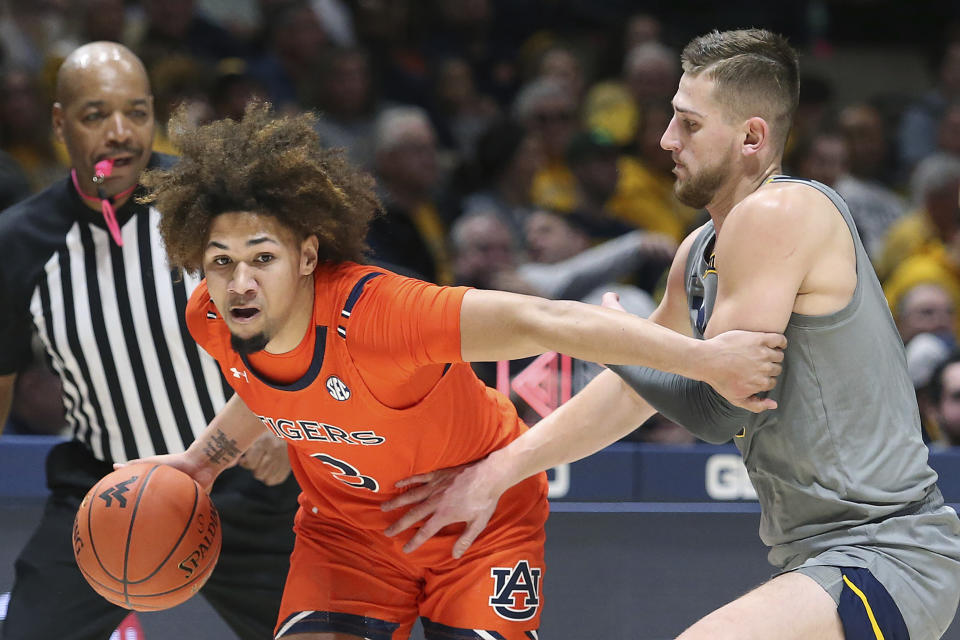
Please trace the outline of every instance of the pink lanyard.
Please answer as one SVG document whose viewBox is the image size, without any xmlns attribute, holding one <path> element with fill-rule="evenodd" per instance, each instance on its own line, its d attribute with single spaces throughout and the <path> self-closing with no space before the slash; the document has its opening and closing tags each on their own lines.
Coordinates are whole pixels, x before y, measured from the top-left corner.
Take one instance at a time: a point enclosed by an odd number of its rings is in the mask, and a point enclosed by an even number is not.
<svg viewBox="0 0 960 640">
<path fill-rule="evenodd" d="M 112 200 L 121 199 L 131 194 L 136 188 L 136 184 L 110 198 L 105 198 L 102 189 L 98 187 L 99 197 L 90 196 L 84 193 L 80 186 L 76 170 L 72 168 L 71 175 L 74 186 L 81 197 L 88 201 L 99 201 L 103 215 L 110 233 L 117 245 L 122 247 L 123 243 Z M 103 177 L 108 177 L 112 170 L 112 163 L 106 161 L 102 161 L 96 164 L 97 177 L 102 184 Z"/>
</svg>

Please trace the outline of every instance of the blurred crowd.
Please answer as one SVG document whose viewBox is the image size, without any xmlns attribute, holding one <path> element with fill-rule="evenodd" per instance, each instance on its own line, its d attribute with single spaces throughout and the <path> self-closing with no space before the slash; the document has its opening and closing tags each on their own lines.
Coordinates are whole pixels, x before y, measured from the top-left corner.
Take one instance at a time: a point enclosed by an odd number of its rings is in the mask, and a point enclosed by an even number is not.
<svg viewBox="0 0 960 640">
<path fill-rule="evenodd" d="M 670 11 L 636 12 L 637 3 L 516 0 L 259 0 L 251 5 L 258 17 L 251 23 L 208 14 L 193 0 L 6 0 L 0 22 L 0 209 L 67 175 L 67 152 L 51 136 L 50 113 L 56 68 L 74 47 L 96 39 L 123 42 L 142 58 L 150 74 L 160 130 L 153 149 L 175 154 L 163 128 L 171 111 L 185 103 L 196 122 L 238 117 L 251 99 L 267 99 L 281 112 L 314 111 L 322 144 L 343 148 L 356 166 L 376 176 L 384 211 L 370 229 L 371 260 L 400 272 L 443 284 L 458 284 L 598 303 L 603 291 L 615 290 L 628 310 L 645 316 L 656 306 L 664 275 L 679 242 L 708 216 L 679 203 L 673 195 L 673 162 L 658 142 L 672 115 L 671 99 L 681 73 L 677 46 L 694 34 L 678 28 Z M 960 30 L 947 30 L 935 46 L 928 92 L 918 94 L 890 92 L 841 103 L 830 80 L 812 74 L 802 77 L 800 105 L 788 146 L 784 172 L 824 182 L 845 197 L 880 278 L 905 345 L 928 440 L 936 446 L 960 445 L 960 315 Z M 47 397 L 17 397 L 14 429 L 49 433 L 63 427 Z M 677 426 L 658 419 L 631 437 L 655 442 L 692 442 L 691 436 Z M 816 13 L 807 12 L 803 29 L 789 34 L 801 49 L 816 49 Z M 785 30 L 791 11 L 779 9 L 754 17 L 772 24 L 747 24 Z M 574 391 L 596 371 L 594 366 L 577 362 Z M 496 384 L 494 368 L 477 366 L 488 384 Z"/>
</svg>

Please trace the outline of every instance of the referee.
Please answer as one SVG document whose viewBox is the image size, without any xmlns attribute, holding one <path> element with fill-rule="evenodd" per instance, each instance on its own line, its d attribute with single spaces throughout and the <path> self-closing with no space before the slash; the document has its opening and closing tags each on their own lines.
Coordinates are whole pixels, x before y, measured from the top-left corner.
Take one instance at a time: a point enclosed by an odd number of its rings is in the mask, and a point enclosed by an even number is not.
<svg viewBox="0 0 960 640">
<path fill-rule="evenodd" d="M 194 344 L 184 323 L 184 307 L 197 280 L 171 272 L 157 232 L 158 211 L 136 203 L 139 173 L 148 167 L 169 165 L 171 158 L 150 153 L 154 132 L 153 100 L 143 63 L 129 50 L 115 43 L 98 42 L 82 46 L 69 55 L 58 72 L 53 124 L 71 159 L 71 176 L 0 214 L 0 388 L 0 426 L 8 417 L 16 374 L 30 359 L 31 334 L 36 331 L 62 384 L 66 420 L 73 439 L 52 449 L 47 462 L 47 483 L 52 492 L 40 524 L 15 564 L 16 575 L 2 636 L 6 640 L 106 640 L 128 612 L 105 601 L 86 584 L 74 561 L 71 540 L 72 521 L 83 496 L 116 462 L 184 450 L 223 406 L 229 393 L 215 362 Z M 242 640 L 272 638 L 293 541 L 292 522 L 299 490 L 291 476 L 285 447 L 267 434 L 241 464 L 223 475 L 211 492 L 223 522 L 223 549 L 216 569 L 201 592 Z"/>
</svg>

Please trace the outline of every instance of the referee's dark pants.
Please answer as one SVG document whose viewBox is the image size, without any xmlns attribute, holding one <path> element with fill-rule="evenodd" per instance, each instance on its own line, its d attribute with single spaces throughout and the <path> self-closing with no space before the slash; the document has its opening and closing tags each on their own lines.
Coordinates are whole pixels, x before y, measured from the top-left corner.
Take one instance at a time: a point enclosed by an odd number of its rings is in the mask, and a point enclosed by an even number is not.
<svg viewBox="0 0 960 640">
<path fill-rule="evenodd" d="M 15 563 L 15 580 L 2 633 L 3 640 L 106 640 L 129 612 L 106 601 L 88 586 L 75 563 L 71 535 L 74 517 L 86 492 L 113 468 L 94 458 L 81 443 L 73 441 L 55 446 L 47 459 L 48 486 L 52 491 L 39 526 Z M 227 469 L 216 482 L 211 494 L 223 523 L 223 546 L 217 566 L 201 592 L 241 640 L 265 640 L 272 637 L 294 540 L 292 528 L 299 490 L 292 476 L 278 487 L 266 487 L 244 469 Z"/>
</svg>

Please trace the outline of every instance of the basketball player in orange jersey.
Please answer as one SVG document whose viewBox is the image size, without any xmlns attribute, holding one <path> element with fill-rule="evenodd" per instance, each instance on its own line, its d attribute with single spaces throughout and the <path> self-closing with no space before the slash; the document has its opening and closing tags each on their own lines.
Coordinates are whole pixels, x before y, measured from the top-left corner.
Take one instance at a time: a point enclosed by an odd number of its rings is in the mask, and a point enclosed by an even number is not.
<svg viewBox="0 0 960 640">
<path fill-rule="evenodd" d="M 371 179 L 348 166 L 339 153 L 320 148 L 310 115 L 276 119 L 263 105 L 250 107 L 241 122 L 219 121 L 192 131 L 178 118 L 170 125 L 183 156 L 176 166 L 143 177 L 162 216 L 161 230 L 172 265 L 206 275 L 187 305 L 187 323 L 195 340 L 217 360 L 237 394 L 186 453 L 151 458 L 183 469 L 206 487 L 266 429 L 288 442 L 292 466 L 302 490 L 295 528 L 297 536 L 275 637 L 302 640 L 406 639 L 419 615 L 427 638 L 536 639 L 540 613 L 545 519 L 548 512 L 545 475 L 536 474 L 507 492 L 487 528 L 467 555 L 453 560 L 448 550 L 463 528 L 449 528 L 410 555 L 402 552 L 404 540 L 383 535 L 394 516 L 380 510 L 381 502 L 397 494 L 395 482 L 412 474 L 474 461 L 516 439 L 526 430 L 509 401 L 477 380 L 467 361 L 521 358 L 552 349 L 594 361 L 643 364 L 703 379 L 740 405 L 759 411 L 775 405 L 752 395 L 773 387 L 785 343 L 781 335 L 738 332 L 701 343 L 626 314 L 577 303 L 552 301 L 500 292 L 440 287 L 360 264 L 366 226 L 378 207 Z"/>
</svg>

